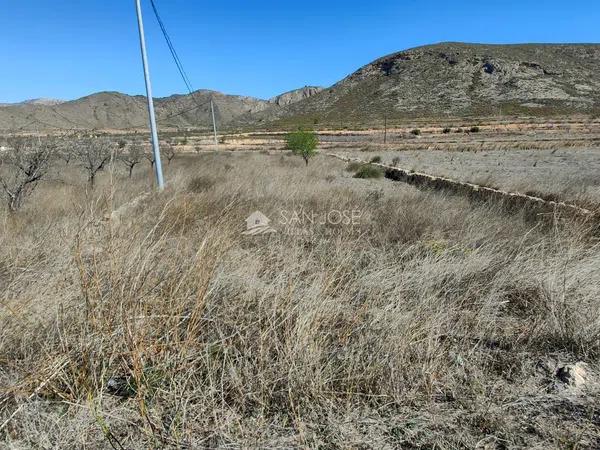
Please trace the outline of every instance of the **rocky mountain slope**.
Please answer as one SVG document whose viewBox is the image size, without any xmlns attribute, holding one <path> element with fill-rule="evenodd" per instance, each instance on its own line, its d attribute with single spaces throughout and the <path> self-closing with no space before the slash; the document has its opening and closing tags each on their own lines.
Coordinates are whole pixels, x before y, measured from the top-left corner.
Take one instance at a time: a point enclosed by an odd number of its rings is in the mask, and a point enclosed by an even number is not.
<svg viewBox="0 0 600 450">
<path fill-rule="evenodd" d="M 60 104 L 65 102 L 63 100 L 47 98 L 35 98 L 37 99 L 32 99 L 26 100 L 20 103 L 20 104 L 41 105 L 52 106 Z"/>
<path fill-rule="evenodd" d="M 510 115 L 519 114 L 542 115 L 583 112 L 596 112 L 600 110 L 600 44 L 562 44 L 487 45 L 452 43 L 444 43 L 406 50 L 379 59 L 361 68 L 333 86 L 309 98 L 280 110 L 270 110 L 257 114 L 264 121 L 335 121 L 344 120 L 365 121 L 390 117 L 436 117 L 470 115 Z"/>
<path fill-rule="evenodd" d="M 325 88 L 313 86 L 304 86 L 306 87 L 287 92 L 280 95 L 272 98 L 269 102 L 278 106 L 286 106 L 301 101 L 321 92 Z"/>
</svg>

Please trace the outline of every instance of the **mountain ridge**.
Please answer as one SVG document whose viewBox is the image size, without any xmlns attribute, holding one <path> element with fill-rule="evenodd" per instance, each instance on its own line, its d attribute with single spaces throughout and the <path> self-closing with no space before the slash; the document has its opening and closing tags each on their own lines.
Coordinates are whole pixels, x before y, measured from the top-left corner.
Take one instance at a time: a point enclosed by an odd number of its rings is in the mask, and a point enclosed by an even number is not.
<svg viewBox="0 0 600 450">
<path fill-rule="evenodd" d="M 210 127 L 210 99 L 214 100 L 218 126 L 268 126 L 350 122 L 361 123 L 380 121 L 383 117 L 402 119 L 421 117 L 502 116 L 528 115 L 539 116 L 580 113 L 600 114 L 600 44 L 478 44 L 445 42 L 407 49 L 375 59 L 327 88 L 307 86 L 267 99 L 202 90 L 189 94 L 176 94 L 155 100 L 158 124 L 171 127 Z M 81 98 L 52 105 L 30 103 L 0 106 L 0 129 L 9 130 L 95 128 L 123 129 L 145 127 L 147 123 L 147 109 L 144 96 L 132 96 L 115 92 L 99 92 Z"/>
<path fill-rule="evenodd" d="M 38 129 L 42 130 L 57 129 L 123 129 L 144 127 L 148 124 L 146 97 L 142 95 L 130 95 L 114 91 L 102 91 L 59 103 L 23 102 L 16 104 L 0 105 L 0 130 L 14 131 Z M 287 104 L 306 98 L 316 92 L 318 88 L 306 87 L 290 91 L 268 100 L 260 99 L 248 96 L 224 94 L 220 92 L 204 89 L 197 90 L 191 94 L 174 94 L 167 97 L 154 98 L 157 120 L 164 125 L 175 127 L 211 127 L 210 99 L 214 100 L 216 121 L 221 125 L 226 125 L 239 116 L 250 115 L 269 108 L 279 108 L 280 104 L 273 99 L 279 99 Z"/>
<path fill-rule="evenodd" d="M 481 115 L 552 115 L 564 113 L 597 113 L 600 109 L 600 44 L 477 44 L 447 42 L 421 46 L 397 52 L 375 59 L 316 95 L 269 115 L 261 112 L 261 120 L 268 122 L 337 121 L 342 120 L 369 121 L 385 117 L 400 118 Z"/>
</svg>

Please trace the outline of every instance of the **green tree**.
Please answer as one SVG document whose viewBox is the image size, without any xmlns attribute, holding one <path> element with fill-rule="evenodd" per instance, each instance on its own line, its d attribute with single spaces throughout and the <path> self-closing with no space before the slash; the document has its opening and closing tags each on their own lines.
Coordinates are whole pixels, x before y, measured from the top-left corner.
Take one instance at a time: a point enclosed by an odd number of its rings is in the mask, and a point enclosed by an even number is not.
<svg viewBox="0 0 600 450">
<path fill-rule="evenodd" d="M 308 166 L 309 159 L 316 155 L 316 150 L 318 143 L 318 139 L 317 134 L 313 131 L 298 130 L 287 134 L 286 139 L 286 148 L 294 154 L 302 157 Z"/>
</svg>

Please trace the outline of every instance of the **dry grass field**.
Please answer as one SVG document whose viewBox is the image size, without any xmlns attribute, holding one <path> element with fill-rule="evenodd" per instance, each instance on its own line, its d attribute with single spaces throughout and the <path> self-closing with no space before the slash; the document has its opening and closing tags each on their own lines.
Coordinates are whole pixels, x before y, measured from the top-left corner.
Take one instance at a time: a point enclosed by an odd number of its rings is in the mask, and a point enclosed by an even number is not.
<svg viewBox="0 0 600 450">
<path fill-rule="evenodd" d="M 600 316 L 600 249 L 590 230 L 593 224 L 560 220 L 535 222 L 524 211 L 507 213 L 497 204 L 476 203 L 441 192 L 428 192 L 384 179 L 355 179 L 342 162 L 319 155 L 306 167 L 301 159 L 282 152 L 276 154 L 223 152 L 219 154 L 183 154 L 165 166 L 168 185 L 164 192 L 153 195 L 149 165 L 145 160 L 128 179 L 124 165 L 107 165 L 91 190 L 77 162 L 58 162 L 19 212 L 0 211 L 0 447 L 5 448 L 480 448 L 598 448 L 600 444 Z M 438 159 L 402 152 L 403 162 L 450 170 L 448 158 L 455 155 L 465 175 L 484 160 L 498 162 L 500 157 L 479 155 L 467 167 L 466 153 L 448 153 Z M 276 233 L 245 236 L 245 219 L 257 209 L 269 217 Z M 529 165 L 528 154 L 515 152 L 518 167 Z M 564 154 L 545 155 L 538 169 L 543 171 L 547 160 Z M 512 169 L 516 177 L 528 176 L 525 170 Z M 577 151 L 591 162 L 595 153 Z M 591 177 L 595 166 L 583 162 Z M 337 220 L 348 211 L 352 221 Z"/>
<path fill-rule="evenodd" d="M 374 150 L 369 152 L 336 150 L 335 153 L 346 154 L 368 161 L 375 156 L 380 156 L 383 164 L 394 165 L 411 170 L 497 188 L 514 192 L 531 192 L 548 197 L 572 201 L 583 204 L 600 203 L 600 148 L 558 148 L 553 150 L 508 150 L 456 151 L 452 152 L 437 150 L 415 151 Z"/>
</svg>

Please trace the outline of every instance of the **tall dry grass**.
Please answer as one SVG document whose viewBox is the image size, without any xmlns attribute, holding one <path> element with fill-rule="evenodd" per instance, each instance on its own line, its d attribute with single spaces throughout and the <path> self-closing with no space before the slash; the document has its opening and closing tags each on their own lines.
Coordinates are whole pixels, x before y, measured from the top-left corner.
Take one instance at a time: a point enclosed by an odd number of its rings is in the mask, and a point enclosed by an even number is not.
<svg viewBox="0 0 600 450">
<path fill-rule="evenodd" d="M 598 246 L 589 240 L 585 225 L 557 222 L 551 230 L 524 220 L 524 214 L 507 215 L 493 205 L 474 205 L 461 198 L 419 191 L 384 180 L 354 180 L 337 161 L 318 158 L 305 169 L 301 160 L 284 155 L 218 155 L 184 156 L 169 166 L 167 191 L 133 201 L 150 188 L 147 165 L 129 180 L 121 169 L 104 174 L 94 191 L 85 191 L 85 181 L 73 167 L 65 169 L 36 193 L 18 216 L 3 214 L 0 244 L 0 442 L 8 448 L 215 448 L 219 447 L 272 448 L 460 448 L 492 445 L 508 447 L 593 447 L 599 440 L 595 390 L 571 398 L 553 390 L 553 368 L 560 362 L 583 360 L 597 370 L 600 351 L 600 267 Z M 282 211 L 305 211 L 321 216 L 332 210 L 360 210 L 360 223 L 353 227 L 332 224 L 287 228 L 277 221 Z M 244 218 L 257 209 L 270 216 L 279 233 L 262 236 L 243 236 Z"/>
</svg>

